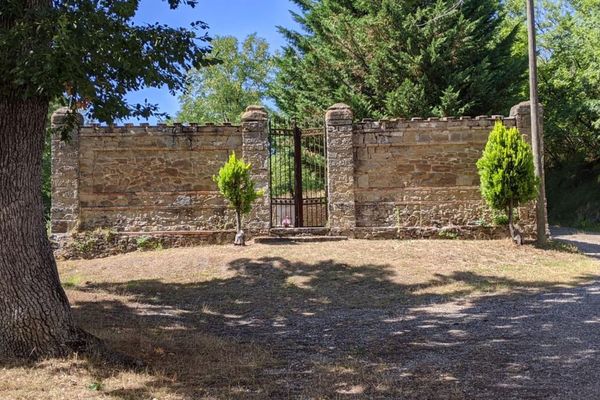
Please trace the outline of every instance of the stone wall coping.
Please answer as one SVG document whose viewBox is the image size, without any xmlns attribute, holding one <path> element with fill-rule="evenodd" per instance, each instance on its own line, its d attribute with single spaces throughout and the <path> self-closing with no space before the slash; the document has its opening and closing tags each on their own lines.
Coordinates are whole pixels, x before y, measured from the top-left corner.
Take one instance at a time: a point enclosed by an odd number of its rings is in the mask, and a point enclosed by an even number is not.
<svg viewBox="0 0 600 400">
<path fill-rule="evenodd" d="M 207 123 L 202 125 L 193 123 L 187 124 L 175 124 L 171 125 L 163 124 L 152 125 L 144 123 L 139 124 L 109 125 L 94 124 L 85 125 L 80 128 L 81 134 L 98 133 L 129 133 L 133 134 L 150 133 L 182 134 L 189 133 L 204 133 L 208 131 L 230 131 L 234 132 L 241 131 L 242 125 L 235 125 L 230 123 L 216 124 Z M 490 116 L 478 116 L 474 118 L 469 116 L 445 117 L 438 118 L 434 117 L 424 118 L 419 117 L 405 118 L 397 118 L 375 120 L 368 118 L 353 123 L 360 129 L 361 126 L 383 127 L 389 128 L 400 123 L 403 127 L 428 128 L 439 127 L 444 123 L 448 123 L 454 126 L 472 126 L 474 121 L 483 122 L 487 122 L 486 127 L 496 121 L 515 121 L 517 116 L 509 116 L 494 115 Z"/>
<path fill-rule="evenodd" d="M 376 121 L 369 119 L 364 119 L 353 124 L 357 130 L 401 128 L 408 129 L 443 129 L 446 127 L 463 127 L 492 126 L 496 121 L 509 122 L 512 126 L 516 120 L 516 116 L 508 116 L 494 115 L 492 116 L 478 116 L 474 118 L 468 116 L 435 118 L 433 117 L 428 118 L 414 117 L 408 119 L 404 118 L 383 119 Z"/>
<path fill-rule="evenodd" d="M 126 135 L 173 135 L 206 134 L 212 133 L 221 134 L 226 134 L 241 133 L 242 125 L 233 125 L 229 124 L 219 125 L 210 124 L 202 125 L 193 124 L 185 125 L 168 125 L 164 124 L 152 125 L 142 123 L 138 125 L 130 124 L 121 125 L 117 126 L 94 124 L 82 126 L 79 131 L 81 136 L 112 135 L 117 135 L 121 136 Z"/>
<path fill-rule="evenodd" d="M 243 122 L 258 121 L 264 121 L 268 119 L 268 114 L 266 108 L 260 105 L 252 105 L 247 107 L 241 118 Z"/>
<path fill-rule="evenodd" d="M 56 110 L 51 116 L 50 121 L 52 126 L 54 127 L 62 125 L 64 121 L 68 114 L 72 112 L 69 107 L 61 107 Z M 76 117 L 77 123 L 81 126 L 84 121 L 84 116 L 80 113 L 76 113 Z"/>
<path fill-rule="evenodd" d="M 353 112 L 351 108 L 346 104 L 342 103 L 338 103 L 328 108 L 324 119 L 333 125 L 343 124 L 347 121 L 353 121 Z"/>
</svg>

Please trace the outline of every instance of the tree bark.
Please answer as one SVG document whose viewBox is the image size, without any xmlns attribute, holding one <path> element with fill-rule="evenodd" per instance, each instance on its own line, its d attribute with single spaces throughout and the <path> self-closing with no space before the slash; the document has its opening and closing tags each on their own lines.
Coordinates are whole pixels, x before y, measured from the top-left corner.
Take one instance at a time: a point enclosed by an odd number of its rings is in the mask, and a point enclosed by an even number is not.
<svg viewBox="0 0 600 400">
<path fill-rule="evenodd" d="M 241 214 L 242 213 L 236 210 L 236 229 L 238 232 L 242 230 L 242 225 L 241 218 L 242 220 Z"/>
<path fill-rule="evenodd" d="M 49 99 L 39 96 L 25 96 L 27 86 L 19 87 L 0 77 L 0 171 L 0 358 L 35 358 L 67 355 L 73 352 L 78 352 L 124 366 L 139 367 L 143 365 L 140 361 L 108 349 L 103 341 L 76 327 L 67 297 L 60 283 L 56 262 L 45 230 L 42 196 L 42 159 Z M 52 7 L 51 0 L 22 0 L 24 8 L 39 9 Z M 9 29 L 16 23 L 10 16 L 0 15 L 0 28 Z M 24 42 L 22 46 L 27 47 L 30 43 Z"/>
<path fill-rule="evenodd" d="M 242 229 L 242 216 L 240 211 L 236 210 L 236 223 L 237 233 L 234 242 L 235 245 L 245 246 L 245 235 Z"/>
<path fill-rule="evenodd" d="M 508 209 L 508 215 L 509 233 L 510 231 L 511 238 L 515 244 L 519 245 L 519 246 L 523 244 L 522 234 L 519 229 L 515 226 L 514 221 L 514 208 L 512 200 L 511 199 Z"/>
<path fill-rule="evenodd" d="M 60 283 L 56 264 L 45 229 L 41 189 L 42 177 L 42 156 L 49 100 L 42 97 L 25 97 L 27 86 L 14 86 L 13 82 L 2 80 L 0 102 L 0 357 L 32 358 L 66 355 L 73 351 L 99 349 L 103 346 L 99 340 L 79 329 L 75 326 L 69 302 Z M 51 0 L 22 0 L 22 6 L 26 9 L 39 10 L 53 6 Z M 0 29 L 11 29 L 16 22 L 9 13 L 0 17 Z M 22 51 L 28 51 L 29 42 L 24 42 Z"/>
<path fill-rule="evenodd" d="M 74 344 L 82 339 L 81 332 L 75 327 L 69 303 L 60 283 L 56 264 L 45 229 L 41 190 L 41 164 L 48 105 L 48 100 L 34 98 L 23 100 L 15 93 L 0 99 L 0 356 L 19 357 L 63 356 L 72 351 Z"/>
</svg>

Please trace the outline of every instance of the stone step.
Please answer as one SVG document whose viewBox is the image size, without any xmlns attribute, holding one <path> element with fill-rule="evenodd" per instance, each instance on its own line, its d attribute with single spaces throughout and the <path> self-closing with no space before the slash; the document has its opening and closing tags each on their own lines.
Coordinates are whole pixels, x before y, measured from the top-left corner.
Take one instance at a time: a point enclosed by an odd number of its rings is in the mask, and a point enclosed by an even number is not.
<svg viewBox="0 0 600 400">
<path fill-rule="evenodd" d="M 302 236 L 266 236 L 253 238 L 255 243 L 266 244 L 275 244 L 298 243 L 303 243 L 326 242 L 341 241 L 348 240 L 348 237 L 344 236 L 321 236 L 306 235 Z"/>
<path fill-rule="evenodd" d="M 269 231 L 269 236 L 284 237 L 295 236 L 293 237 L 302 236 L 328 236 L 330 232 L 330 229 L 325 227 L 308 227 L 304 228 L 271 228 Z"/>
<path fill-rule="evenodd" d="M 146 231 L 124 232 L 120 231 L 114 233 L 120 236 L 126 236 L 137 237 L 141 236 L 158 237 L 168 237 L 172 236 L 183 237 L 193 237 L 197 238 L 210 237 L 218 234 L 223 235 L 235 235 L 236 231 L 234 230 L 222 230 L 218 231 L 213 231 Z"/>
</svg>

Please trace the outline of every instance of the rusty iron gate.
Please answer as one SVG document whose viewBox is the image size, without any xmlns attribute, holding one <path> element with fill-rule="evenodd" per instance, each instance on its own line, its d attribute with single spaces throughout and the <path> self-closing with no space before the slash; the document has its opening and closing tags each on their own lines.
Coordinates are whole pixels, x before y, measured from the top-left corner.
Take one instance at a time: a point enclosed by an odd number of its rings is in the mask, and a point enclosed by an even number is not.
<svg viewBox="0 0 600 400">
<path fill-rule="evenodd" d="M 313 128 L 304 128 L 294 122 L 271 119 L 269 133 L 270 155 L 271 227 L 324 227 L 327 222 L 327 181 L 325 127 Z"/>
</svg>

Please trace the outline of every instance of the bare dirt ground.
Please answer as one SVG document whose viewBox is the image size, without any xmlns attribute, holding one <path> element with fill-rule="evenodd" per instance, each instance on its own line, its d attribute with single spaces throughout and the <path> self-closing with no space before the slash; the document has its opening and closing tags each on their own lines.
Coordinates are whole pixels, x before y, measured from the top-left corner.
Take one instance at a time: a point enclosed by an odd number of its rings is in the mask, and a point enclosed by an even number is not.
<svg viewBox="0 0 600 400">
<path fill-rule="evenodd" d="M 587 232 L 572 228 L 560 227 L 551 227 L 551 231 L 553 238 L 576 246 L 581 252 L 591 257 L 594 257 L 600 259 L 600 233 L 596 232 Z"/>
<path fill-rule="evenodd" d="M 114 347 L 145 360 L 150 367 L 144 372 L 125 371 L 80 360 L 52 360 L 26 365 L 0 360 L 0 399 L 507 399 L 598 399 L 600 391 L 600 262 L 579 254 L 514 246 L 508 241 L 352 241 L 328 243 L 205 247 L 130 254 L 101 260 L 61 262 L 60 272 L 79 323 Z"/>
</svg>

